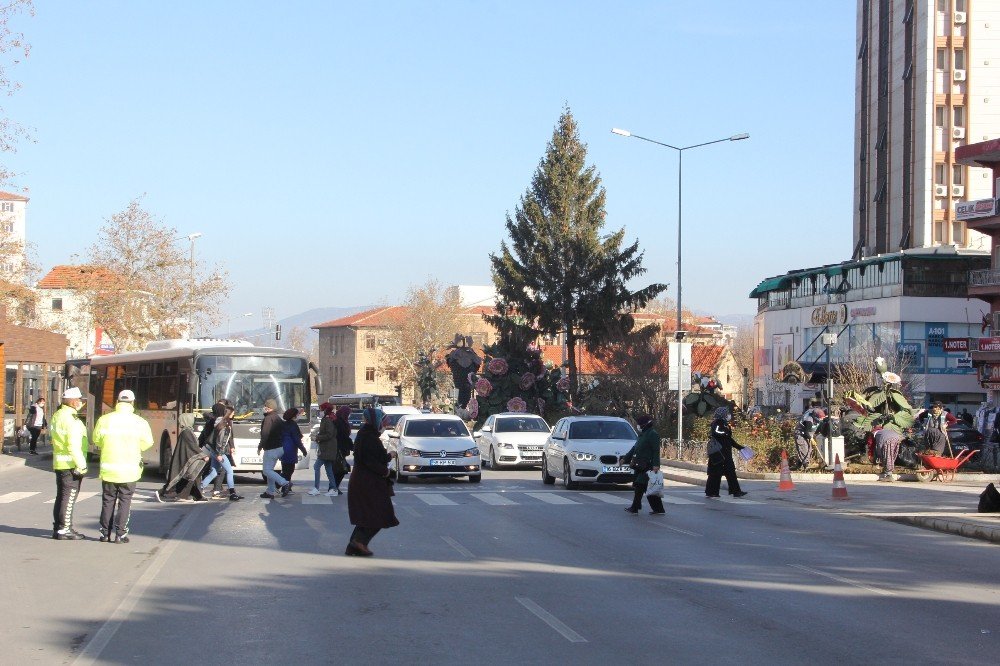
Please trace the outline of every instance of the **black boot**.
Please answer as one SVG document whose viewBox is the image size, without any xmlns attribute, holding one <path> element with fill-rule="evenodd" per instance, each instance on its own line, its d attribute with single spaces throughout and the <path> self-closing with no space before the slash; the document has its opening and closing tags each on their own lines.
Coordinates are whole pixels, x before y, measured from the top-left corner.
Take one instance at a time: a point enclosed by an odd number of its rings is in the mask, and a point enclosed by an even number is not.
<svg viewBox="0 0 1000 666">
<path fill-rule="evenodd" d="M 243 496 L 237 494 L 235 488 L 229 488 L 229 501 L 238 501 L 243 499 Z"/>
</svg>

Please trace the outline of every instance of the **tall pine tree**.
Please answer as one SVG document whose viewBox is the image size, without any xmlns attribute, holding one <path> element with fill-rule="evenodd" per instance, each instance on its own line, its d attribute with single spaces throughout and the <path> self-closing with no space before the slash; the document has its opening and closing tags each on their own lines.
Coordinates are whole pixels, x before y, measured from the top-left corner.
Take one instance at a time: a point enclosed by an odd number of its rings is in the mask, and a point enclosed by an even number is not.
<svg viewBox="0 0 1000 666">
<path fill-rule="evenodd" d="M 577 124 L 567 107 L 562 114 L 530 185 L 514 212 L 505 220 L 510 242 L 503 240 L 499 253 L 490 255 L 494 283 L 498 294 L 498 314 L 492 318 L 497 325 L 504 317 L 520 316 L 543 334 L 565 334 L 568 349 L 570 394 L 575 397 L 578 391 L 576 345 L 578 341 L 597 346 L 607 340 L 612 330 L 629 330 L 632 326 L 631 314 L 666 289 L 666 285 L 655 283 L 634 291 L 629 289 L 628 282 L 645 272 L 637 240 L 623 249 L 624 229 L 602 236 L 605 219 L 605 192 L 595 168 L 586 164 L 586 145 L 580 141 Z"/>
</svg>

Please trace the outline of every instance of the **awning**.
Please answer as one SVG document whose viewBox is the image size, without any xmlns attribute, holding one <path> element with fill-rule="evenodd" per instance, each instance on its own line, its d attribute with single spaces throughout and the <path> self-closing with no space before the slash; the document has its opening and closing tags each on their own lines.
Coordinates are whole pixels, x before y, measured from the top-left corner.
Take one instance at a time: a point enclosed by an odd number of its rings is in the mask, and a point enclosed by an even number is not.
<svg viewBox="0 0 1000 666">
<path fill-rule="evenodd" d="M 769 292 L 787 287 L 791 279 L 787 276 L 780 276 L 766 279 L 759 283 L 755 289 L 751 291 L 749 297 L 754 298 L 760 297 Z"/>
</svg>

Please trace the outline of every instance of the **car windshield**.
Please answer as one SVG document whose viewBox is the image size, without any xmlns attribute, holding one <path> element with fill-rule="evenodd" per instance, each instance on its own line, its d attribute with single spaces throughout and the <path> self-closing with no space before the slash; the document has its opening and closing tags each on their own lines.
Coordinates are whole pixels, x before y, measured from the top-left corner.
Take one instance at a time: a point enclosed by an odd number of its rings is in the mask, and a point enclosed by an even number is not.
<svg viewBox="0 0 1000 666">
<path fill-rule="evenodd" d="M 468 436 L 468 431 L 464 423 L 460 420 L 446 419 L 423 419 L 406 422 L 404 436 L 413 437 L 457 437 Z"/>
<path fill-rule="evenodd" d="M 602 439 L 635 440 L 637 436 L 629 423 L 622 421 L 583 421 L 570 424 L 569 439 Z"/>
<path fill-rule="evenodd" d="M 543 419 L 536 417 L 506 417 L 496 419 L 495 428 L 495 432 L 499 433 L 528 432 L 548 432 L 549 428 Z"/>
</svg>

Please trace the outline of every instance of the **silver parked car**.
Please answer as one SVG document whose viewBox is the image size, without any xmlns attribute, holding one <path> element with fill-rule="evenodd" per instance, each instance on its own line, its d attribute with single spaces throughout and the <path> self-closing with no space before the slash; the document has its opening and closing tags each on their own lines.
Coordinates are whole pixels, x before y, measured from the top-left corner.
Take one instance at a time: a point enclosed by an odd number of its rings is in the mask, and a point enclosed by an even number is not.
<svg viewBox="0 0 1000 666">
<path fill-rule="evenodd" d="M 543 450 L 542 477 L 543 483 L 552 485 L 557 477 L 562 479 L 566 489 L 577 489 L 581 483 L 630 483 L 634 477 L 634 472 L 628 465 L 622 464 L 621 459 L 635 444 L 638 436 L 631 424 L 623 418 L 607 416 L 573 416 L 564 418 L 557 422 L 547 440 Z"/>
<path fill-rule="evenodd" d="M 484 423 L 481 429 L 475 432 L 474 436 L 482 453 L 484 466 L 495 470 L 505 466 L 528 465 L 541 465 L 542 451 L 551 429 L 542 417 L 531 414 L 509 412 L 491 415 Z"/>
</svg>

